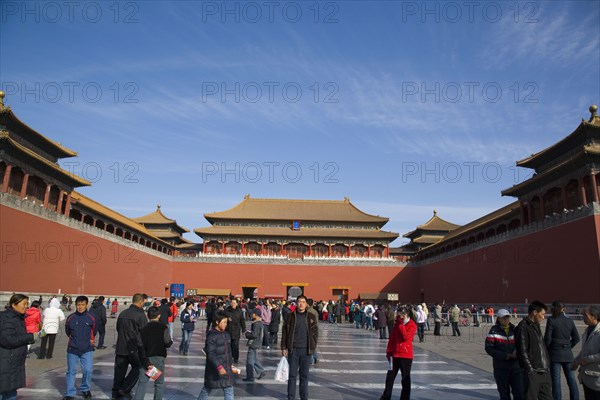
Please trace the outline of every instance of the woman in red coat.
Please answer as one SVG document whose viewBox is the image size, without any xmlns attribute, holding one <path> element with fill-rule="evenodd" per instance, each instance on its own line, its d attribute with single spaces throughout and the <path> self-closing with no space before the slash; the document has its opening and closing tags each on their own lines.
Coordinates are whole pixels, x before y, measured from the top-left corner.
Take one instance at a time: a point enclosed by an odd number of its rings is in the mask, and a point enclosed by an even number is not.
<svg viewBox="0 0 600 400">
<path fill-rule="evenodd" d="M 409 311 L 404 306 L 398 310 L 395 323 L 387 345 L 386 356 L 391 365 L 392 369 L 387 371 L 385 390 L 380 400 L 391 400 L 392 393 L 394 382 L 399 370 L 400 370 L 402 378 L 402 388 L 400 400 L 410 400 L 411 384 L 410 374 L 413 358 L 413 339 L 417 329 L 417 325 L 410 317 Z"/>
</svg>

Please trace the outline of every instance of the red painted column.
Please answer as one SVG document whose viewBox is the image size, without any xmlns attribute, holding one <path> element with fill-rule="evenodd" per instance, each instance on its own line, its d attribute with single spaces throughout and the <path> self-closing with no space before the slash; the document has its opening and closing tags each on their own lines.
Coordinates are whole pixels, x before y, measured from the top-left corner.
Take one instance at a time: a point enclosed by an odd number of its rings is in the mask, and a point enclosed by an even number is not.
<svg viewBox="0 0 600 400">
<path fill-rule="evenodd" d="M 367 257 L 370 258 L 370 251 L 371 245 L 368 245 L 367 248 Z"/>
<path fill-rule="evenodd" d="M 281 255 L 285 255 L 284 250 L 284 245 L 282 242 L 281 247 Z"/>
<path fill-rule="evenodd" d="M 592 191 L 594 199 L 594 202 L 599 202 L 599 195 L 598 188 L 597 175 L 595 174 L 591 174 L 591 182 L 593 191 Z"/>
<path fill-rule="evenodd" d="M 561 186 L 561 194 L 563 209 L 567 209 L 567 200 L 566 185 L 562 185 L 564 186 Z M 561 212 L 563 211 L 561 210 L 560 210 Z"/>
<path fill-rule="evenodd" d="M 225 254 L 225 243 L 223 240 L 222 245 L 222 254 Z"/>
<path fill-rule="evenodd" d="M 7 192 L 8 190 L 11 174 L 12 170 L 12 166 L 11 164 L 7 164 L 6 169 L 4 173 L 3 181 L 2 186 L 2 192 Z"/>
<path fill-rule="evenodd" d="M 585 190 L 584 182 L 583 178 L 581 178 L 579 179 L 579 183 L 580 195 L 581 205 L 585 205 L 587 204 L 587 200 Z"/>
<path fill-rule="evenodd" d="M 52 184 L 47 184 L 44 199 L 43 206 L 44 208 L 48 208 L 49 200 Z"/>
<path fill-rule="evenodd" d="M 331 244 L 327 245 L 329 246 L 329 252 L 328 256 L 331 257 L 332 255 L 332 246 Z"/>
<path fill-rule="evenodd" d="M 83 223 L 85 216 L 82 212 L 80 222 L 82 222 Z"/>
<path fill-rule="evenodd" d="M 265 254 L 264 247 L 264 242 L 261 242 L 261 255 L 264 255 Z"/>
<path fill-rule="evenodd" d="M 20 193 L 20 197 L 22 198 L 26 197 L 26 192 L 28 184 L 29 174 L 30 173 L 25 173 L 22 184 Z"/>
<path fill-rule="evenodd" d="M 350 252 L 351 248 L 350 244 L 348 244 L 347 255 L 349 258 L 350 256 Z"/>
<path fill-rule="evenodd" d="M 70 212 L 71 198 L 71 193 L 70 193 L 68 194 L 67 195 L 66 204 L 65 206 L 64 215 L 68 217 Z"/>
<path fill-rule="evenodd" d="M 65 193 L 61 190 L 60 189 L 59 196 L 57 206 L 57 210 L 56 210 L 58 214 L 62 214 L 62 205 L 64 194 Z"/>
<path fill-rule="evenodd" d="M 312 244 L 309 244 L 309 254 L 307 255 L 312 256 Z"/>
<path fill-rule="evenodd" d="M 242 255 L 243 255 L 247 254 L 245 252 L 245 244 L 246 243 L 242 242 L 242 248 L 241 252 L 242 250 Z"/>
<path fill-rule="evenodd" d="M 206 252 L 206 241 L 203 241 L 203 249 L 202 253 L 205 254 Z"/>
<path fill-rule="evenodd" d="M 385 249 L 385 256 L 389 258 L 389 247 L 388 245 Z"/>
</svg>

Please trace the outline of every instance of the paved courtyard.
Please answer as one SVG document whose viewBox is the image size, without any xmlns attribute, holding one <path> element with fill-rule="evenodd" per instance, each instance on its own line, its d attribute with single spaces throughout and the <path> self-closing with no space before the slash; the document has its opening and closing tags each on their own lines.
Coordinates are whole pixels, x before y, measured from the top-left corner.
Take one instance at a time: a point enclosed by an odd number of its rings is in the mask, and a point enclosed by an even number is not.
<svg viewBox="0 0 600 400">
<path fill-rule="evenodd" d="M 497 393 L 491 370 L 491 358 L 483 351 L 483 340 L 490 326 L 480 328 L 465 327 L 460 338 L 431 336 L 432 331 L 428 332 L 425 343 L 415 343 L 415 356 L 412 371 L 412 399 L 439 400 L 498 399 Z M 377 334 L 356 328 L 349 324 L 335 325 L 320 323 L 320 363 L 310 371 L 309 398 L 315 400 L 355 400 L 378 399 L 383 391 L 387 366 L 385 355 L 386 340 L 380 340 Z M 205 359 L 201 352 L 204 342 L 205 323 L 200 323 L 195 332 L 188 356 L 180 356 L 177 350 L 181 334 L 177 324 L 175 331 L 175 342 L 169 352 L 166 371 L 165 399 L 195 399 L 202 389 Z M 60 399 L 65 388 L 66 338 L 60 333 L 52 360 L 38 360 L 36 355 L 39 343 L 33 344 L 31 357 L 27 361 L 27 387 L 19 390 L 19 399 Z M 244 342 L 241 346 L 240 365 L 243 371 L 235 386 L 235 399 L 285 399 L 287 385 L 274 381 L 274 372 L 281 353 L 275 349 L 259 351 L 259 357 L 267 370 L 267 377 L 252 384 L 241 381 L 245 374 L 246 347 Z M 106 341 L 107 349 L 95 351 L 92 390 L 95 399 L 110 399 L 113 372 L 115 333 L 115 319 L 109 319 Z M 401 385 L 398 376 L 393 398 L 399 397 Z M 568 389 L 563 381 L 563 398 L 568 398 Z M 149 390 L 145 398 L 151 399 L 153 391 Z M 223 398 L 222 392 L 211 398 Z M 579 330 L 583 332 L 583 325 L 578 323 Z"/>
</svg>

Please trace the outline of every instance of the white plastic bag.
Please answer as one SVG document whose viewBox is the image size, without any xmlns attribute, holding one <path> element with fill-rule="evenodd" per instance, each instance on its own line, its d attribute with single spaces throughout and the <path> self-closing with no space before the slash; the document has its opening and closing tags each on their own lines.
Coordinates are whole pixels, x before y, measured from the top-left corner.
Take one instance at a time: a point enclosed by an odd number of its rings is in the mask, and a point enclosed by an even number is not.
<svg viewBox="0 0 600 400">
<path fill-rule="evenodd" d="M 287 357 L 281 357 L 280 361 L 278 364 L 275 375 L 275 380 L 281 382 L 287 382 L 289 378 L 289 364 L 286 358 Z"/>
</svg>

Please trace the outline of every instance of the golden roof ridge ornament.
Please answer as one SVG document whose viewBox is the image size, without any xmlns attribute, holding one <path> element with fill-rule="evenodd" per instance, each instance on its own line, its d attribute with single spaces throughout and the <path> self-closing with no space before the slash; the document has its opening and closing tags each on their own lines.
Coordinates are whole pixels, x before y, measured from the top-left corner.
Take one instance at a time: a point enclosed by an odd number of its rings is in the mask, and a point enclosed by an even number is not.
<svg viewBox="0 0 600 400">
<path fill-rule="evenodd" d="M 437 215 L 437 210 L 433 210 L 433 216 L 436 217 Z"/>
<path fill-rule="evenodd" d="M 597 109 L 598 111 L 598 106 L 596 105 L 591 105 L 589 108 L 589 112 L 591 113 L 590 120 L 589 118 L 588 122 L 593 122 L 594 118 L 598 118 Z"/>
<path fill-rule="evenodd" d="M 0 91 L 0 110 L 4 110 L 5 108 L 4 102 L 3 101 L 5 97 L 5 92 L 1 90 Z"/>
<path fill-rule="evenodd" d="M 157 206 L 157 211 L 160 211 L 161 207 L 160 203 L 158 203 Z"/>
</svg>

